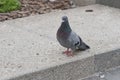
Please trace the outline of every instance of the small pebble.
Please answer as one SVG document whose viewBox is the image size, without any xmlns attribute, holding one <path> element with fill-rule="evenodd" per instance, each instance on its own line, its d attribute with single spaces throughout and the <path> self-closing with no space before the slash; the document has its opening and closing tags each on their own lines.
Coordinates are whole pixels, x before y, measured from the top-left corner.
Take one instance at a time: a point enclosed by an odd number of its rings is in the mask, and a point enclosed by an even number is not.
<svg viewBox="0 0 120 80">
<path fill-rule="evenodd" d="M 100 78 L 103 78 L 101 79 L 105 78 L 105 75 L 100 75 Z"/>
<path fill-rule="evenodd" d="M 34 45 L 34 43 L 31 44 Z"/>
<path fill-rule="evenodd" d="M 39 55 L 39 53 L 36 53 L 36 55 Z"/>
<path fill-rule="evenodd" d="M 21 68 L 23 66 L 19 65 L 18 68 Z"/>
<path fill-rule="evenodd" d="M 8 46 L 11 46 L 11 44 L 8 44 Z"/>
</svg>

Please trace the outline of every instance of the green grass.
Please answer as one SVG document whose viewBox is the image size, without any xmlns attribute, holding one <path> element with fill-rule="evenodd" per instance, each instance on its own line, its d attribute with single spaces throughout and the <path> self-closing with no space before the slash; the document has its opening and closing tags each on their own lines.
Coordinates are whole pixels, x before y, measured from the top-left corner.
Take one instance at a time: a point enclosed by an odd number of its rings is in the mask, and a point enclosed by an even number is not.
<svg viewBox="0 0 120 80">
<path fill-rule="evenodd" d="M 19 9 L 21 4 L 20 4 L 19 0 L 0 0 L 0 13 L 10 12 L 11 11 Z"/>
</svg>

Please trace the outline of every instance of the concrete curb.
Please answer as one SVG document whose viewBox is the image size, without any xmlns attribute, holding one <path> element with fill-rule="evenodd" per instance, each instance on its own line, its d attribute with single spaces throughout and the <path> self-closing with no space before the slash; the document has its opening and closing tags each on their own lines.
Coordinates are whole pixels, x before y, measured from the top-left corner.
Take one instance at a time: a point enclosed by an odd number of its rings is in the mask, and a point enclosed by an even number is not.
<svg viewBox="0 0 120 80">
<path fill-rule="evenodd" d="M 107 5 L 113 7 L 120 8 L 120 0 L 96 0 L 96 3 L 104 5 Z"/>
<path fill-rule="evenodd" d="M 72 0 L 76 5 L 81 6 L 91 5 L 96 3 L 96 0 Z"/>
<path fill-rule="evenodd" d="M 86 77 L 92 74 L 94 74 L 100 72 L 104 72 L 109 69 L 112 68 L 119 66 L 120 66 L 120 49 L 112 51 L 109 52 L 96 55 L 83 59 L 72 62 L 57 66 L 44 70 L 28 74 L 18 77 L 11 79 L 8 80 L 78 80 L 78 79 Z"/>
<path fill-rule="evenodd" d="M 120 0 L 72 0 L 76 5 L 80 6 L 84 6 L 94 4 L 98 3 L 96 4 L 99 4 L 106 5 L 117 8 L 120 8 Z"/>
<path fill-rule="evenodd" d="M 89 75 L 94 73 L 94 68 L 93 59 L 94 61 L 93 57 L 89 57 L 91 58 L 88 58 L 80 60 L 73 62 L 68 63 L 61 65 L 45 70 L 38 72 L 33 73 L 21 76 L 22 77 L 13 78 L 15 79 L 9 79 L 12 80 L 76 80 L 82 77 L 85 77 Z"/>
</svg>

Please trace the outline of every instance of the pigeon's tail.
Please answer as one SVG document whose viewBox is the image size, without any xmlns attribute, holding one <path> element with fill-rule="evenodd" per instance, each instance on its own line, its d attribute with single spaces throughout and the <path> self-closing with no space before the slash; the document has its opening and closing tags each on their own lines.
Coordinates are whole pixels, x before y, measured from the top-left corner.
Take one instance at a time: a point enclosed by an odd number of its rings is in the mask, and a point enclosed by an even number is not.
<svg viewBox="0 0 120 80">
<path fill-rule="evenodd" d="M 84 51 L 85 50 L 90 49 L 90 48 L 87 44 L 82 41 L 80 37 L 79 36 L 80 44 L 78 47 L 78 50 Z"/>
<path fill-rule="evenodd" d="M 83 51 L 91 48 L 86 44 L 83 42 L 82 43 L 79 47 L 79 50 Z"/>
</svg>

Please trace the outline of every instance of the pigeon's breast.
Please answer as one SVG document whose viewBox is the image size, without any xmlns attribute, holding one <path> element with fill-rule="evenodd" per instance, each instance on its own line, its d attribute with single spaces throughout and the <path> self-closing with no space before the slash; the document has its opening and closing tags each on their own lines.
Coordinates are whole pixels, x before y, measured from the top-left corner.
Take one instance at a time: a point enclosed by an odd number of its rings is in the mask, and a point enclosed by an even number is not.
<svg viewBox="0 0 120 80">
<path fill-rule="evenodd" d="M 58 39 L 58 40 L 61 45 L 62 46 L 67 48 L 71 48 L 71 45 L 67 39 Z"/>
<path fill-rule="evenodd" d="M 68 39 L 69 36 L 70 35 L 65 32 L 61 32 L 59 33 L 58 31 L 57 35 L 57 39 L 62 46 L 68 48 L 72 47 L 71 46 Z"/>
</svg>

